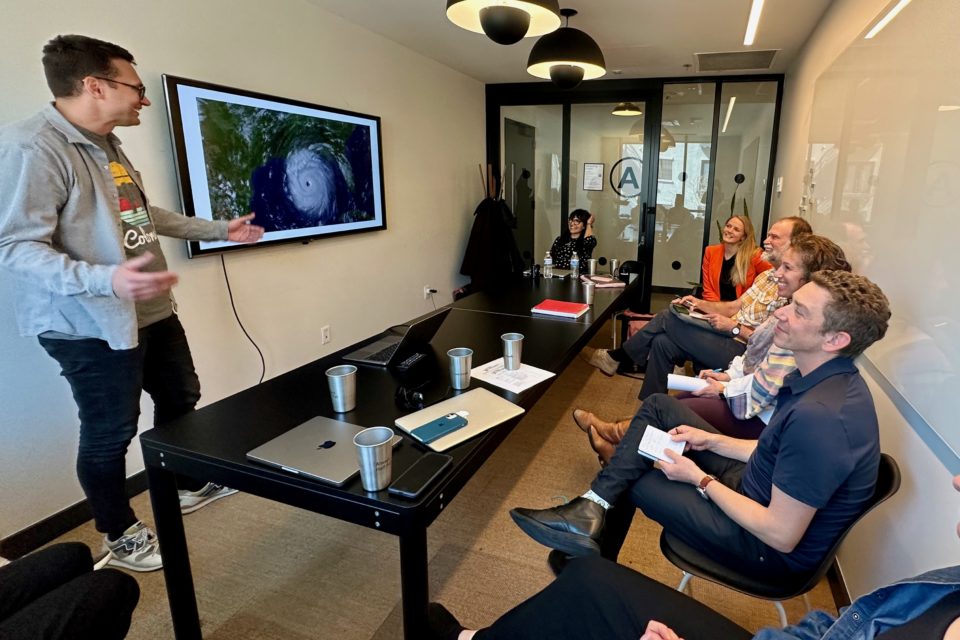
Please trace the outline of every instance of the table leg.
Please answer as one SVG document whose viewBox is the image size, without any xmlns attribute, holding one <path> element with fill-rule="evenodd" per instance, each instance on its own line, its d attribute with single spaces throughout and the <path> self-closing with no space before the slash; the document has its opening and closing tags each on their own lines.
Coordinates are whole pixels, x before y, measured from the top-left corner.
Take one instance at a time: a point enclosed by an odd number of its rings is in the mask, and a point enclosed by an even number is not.
<svg viewBox="0 0 960 640">
<path fill-rule="evenodd" d="M 152 506 L 161 548 L 166 586 L 176 640 L 191 640 L 201 638 L 200 624 L 186 542 L 175 477 L 173 473 L 160 467 L 147 465 L 146 469 Z"/>
<path fill-rule="evenodd" d="M 429 592 L 427 558 L 427 542 L 426 527 L 400 536 L 401 594 L 402 600 L 404 639 L 415 640 L 426 636 L 426 617 Z"/>
</svg>

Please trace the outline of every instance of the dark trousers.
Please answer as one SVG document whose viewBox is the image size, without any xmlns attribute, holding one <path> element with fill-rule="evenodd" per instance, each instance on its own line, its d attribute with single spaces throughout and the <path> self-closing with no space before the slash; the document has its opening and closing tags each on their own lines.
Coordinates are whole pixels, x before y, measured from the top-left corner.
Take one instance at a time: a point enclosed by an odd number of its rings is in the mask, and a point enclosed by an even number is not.
<svg viewBox="0 0 960 640">
<path fill-rule="evenodd" d="M 681 423 L 716 433 L 712 426 L 678 400 L 662 393 L 648 398 L 632 421 L 609 464 L 597 476 L 590 488 L 605 500 L 615 505 L 609 512 L 601 547 L 604 556 L 615 560 L 631 522 L 635 506 L 641 509 L 646 516 L 662 525 L 665 530 L 724 564 L 759 579 L 771 579 L 792 573 L 780 553 L 769 547 L 729 517 L 712 501 L 704 500 L 693 485 L 669 480 L 646 458 L 636 452 L 647 424 L 667 432 Z M 727 487 L 739 491 L 744 463 L 709 452 L 688 451 L 685 455 L 693 459 L 704 472 L 715 476 Z"/>
<path fill-rule="evenodd" d="M 700 328 L 677 317 L 668 309 L 660 312 L 642 329 L 624 343 L 622 348 L 635 363 L 642 365 L 646 363 L 646 372 L 639 396 L 642 401 L 654 393 L 666 393 L 667 375 L 673 371 L 674 366 L 691 359 L 700 368 L 725 367 L 734 357 L 744 352 L 746 346 L 731 337 Z"/>
<path fill-rule="evenodd" d="M 554 640 L 568 638 L 572 640 L 635 640 L 641 636 L 650 620 L 656 620 L 670 627 L 686 640 L 749 640 L 753 634 L 702 604 L 633 570 L 598 557 L 575 558 L 553 583 L 497 620 L 492 626 L 476 633 L 475 640 Z"/>
<path fill-rule="evenodd" d="M 0 568 L 0 640 L 32 640 L 40 638 L 118 640 L 125 637 L 130 625 L 132 613 L 139 599 L 140 590 L 135 579 L 125 573 L 112 569 L 93 570 L 90 550 L 82 543 L 62 543 L 33 553 Z"/>
<path fill-rule="evenodd" d="M 114 539 L 137 520 L 129 504 L 125 489 L 126 469 L 125 458 L 128 447 L 137 432 L 142 391 L 147 390 L 155 404 L 154 426 L 162 424 L 193 410 L 200 397 L 200 387 L 184 331 L 177 317 L 173 315 L 140 330 L 138 347 L 126 350 L 112 350 L 105 341 L 94 339 L 70 340 L 39 338 L 40 345 L 60 364 L 62 374 L 68 382 L 79 411 L 80 433 L 77 463 L 78 478 L 93 512 L 96 528 Z"/>
</svg>

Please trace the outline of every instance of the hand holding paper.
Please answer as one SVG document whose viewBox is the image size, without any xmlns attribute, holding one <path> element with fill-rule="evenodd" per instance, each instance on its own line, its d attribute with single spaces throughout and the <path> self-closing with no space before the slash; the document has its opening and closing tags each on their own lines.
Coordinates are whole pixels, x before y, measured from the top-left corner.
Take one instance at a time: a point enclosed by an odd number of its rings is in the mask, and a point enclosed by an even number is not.
<svg viewBox="0 0 960 640">
<path fill-rule="evenodd" d="M 672 481 L 684 482 L 696 485 L 702 479 L 705 474 L 696 464 L 692 459 L 681 455 L 671 450 L 666 450 L 665 453 L 670 459 L 659 464 L 660 468 L 666 477 Z"/>
<path fill-rule="evenodd" d="M 650 425 L 648 425 L 645 430 L 638 448 L 638 453 L 655 461 L 670 462 L 670 458 L 665 455 L 665 450 L 670 450 L 682 456 L 685 444 L 685 442 L 679 441 L 674 441 L 669 434 Z"/>
</svg>

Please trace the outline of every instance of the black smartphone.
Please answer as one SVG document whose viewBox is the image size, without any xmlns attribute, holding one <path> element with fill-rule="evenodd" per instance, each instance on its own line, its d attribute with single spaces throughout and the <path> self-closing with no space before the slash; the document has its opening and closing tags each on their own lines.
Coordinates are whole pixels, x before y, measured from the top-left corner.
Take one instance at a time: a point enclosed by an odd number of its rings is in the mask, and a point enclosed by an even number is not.
<svg viewBox="0 0 960 640">
<path fill-rule="evenodd" d="M 688 306 L 680 303 L 673 303 L 671 305 L 676 312 L 683 315 L 689 315 L 691 310 Z"/>
<path fill-rule="evenodd" d="M 388 487 L 388 493 L 411 499 L 417 498 L 452 462 L 452 456 L 433 452 L 429 452 L 424 455 L 412 465 Z"/>
</svg>

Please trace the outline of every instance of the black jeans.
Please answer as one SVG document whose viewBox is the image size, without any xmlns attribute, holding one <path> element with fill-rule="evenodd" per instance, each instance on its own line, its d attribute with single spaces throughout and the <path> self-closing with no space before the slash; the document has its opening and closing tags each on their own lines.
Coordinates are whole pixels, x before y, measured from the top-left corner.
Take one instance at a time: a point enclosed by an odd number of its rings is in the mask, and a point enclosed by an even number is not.
<svg viewBox="0 0 960 640">
<path fill-rule="evenodd" d="M 96 339 L 71 340 L 39 338 L 40 345 L 60 364 L 62 375 L 67 379 L 79 411 L 80 433 L 77 463 L 78 478 L 93 512 L 96 528 L 114 539 L 137 520 L 127 498 L 125 488 L 126 472 L 125 457 L 129 445 L 137 433 L 142 391 L 146 390 L 155 402 L 154 425 L 160 425 L 193 410 L 200 397 L 200 387 L 184 331 L 177 316 L 173 315 L 140 330 L 138 347 L 126 350 L 112 350 L 105 341 Z"/>
<path fill-rule="evenodd" d="M 609 512 L 600 549 L 605 557 L 616 559 L 633 517 L 634 507 L 640 508 L 646 516 L 662 525 L 665 530 L 723 564 L 758 579 L 778 578 L 791 573 L 781 553 L 768 546 L 729 517 L 715 503 L 703 499 L 693 485 L 668 480 L 647 458 L 636 453 L 647 424 L 668 431 L 681 423 L 716 433 L 715 429 L 676 398 L 658 393 L 648 398 L 632 421 L 609 464 L 597 476 L 591 486 L 592 490 L 614 506 Z M 727 487 L 739 491 L 745 463 L 708 452 L 689 451 L 685 455 L 693 459 L 704 472 L 715 476 Z"/>
<path fill-rule="evenodd" d="M 623 350 L 637 364 L 646 364 L 644 381 L 638 397 L 643 400 L 655 393 L 666 393 L 667 375 L 673 371 L 673 367 L 690 359 L 700 368 L 726 367 L 734 357 L 744 352 L 746 345 L 730 337 L 697 327 L 678 318 L 669 309 L 660 312 L 641 330 L 623 344 Z"/>
<path fill-rule="evenodd" d="M 90 550 L 81 543 L 72 542 L 54 545 L 26 556 L 0 569 L 0 640 L 23 640 L 41 638 L 92 638 L 111 640 L 124 638 L 129 628 L 132 614 L 140 595 L 137 581 L 125 573 L 112 569 L 93 570 Z"/>
<path fill-rule="evenodd" d="M 555 640 L 559 639 L 584 640 L 635 640 L 641 636 L 650 620 L 656 620 L 670 627 L 686 640 L 749 640 L 753 634 L 697 601 L 630 569 L 595 556 L 573 559 L 557 579 L 540 592 L 505 614 L 492 625 L 476 633 L 475 640 Z"/>
</svg>

